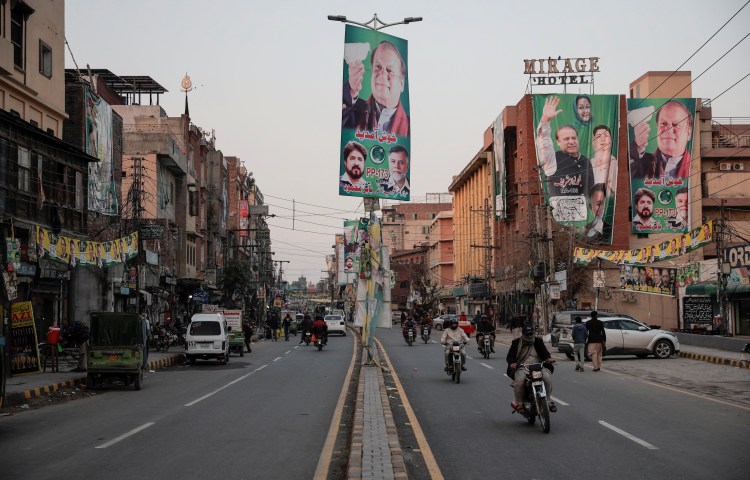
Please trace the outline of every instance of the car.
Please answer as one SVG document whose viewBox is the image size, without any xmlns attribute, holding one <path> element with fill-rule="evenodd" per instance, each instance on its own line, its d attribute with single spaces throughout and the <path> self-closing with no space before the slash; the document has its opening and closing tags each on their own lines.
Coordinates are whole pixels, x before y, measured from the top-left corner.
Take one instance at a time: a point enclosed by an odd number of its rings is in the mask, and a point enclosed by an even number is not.
<svg viewBox="0 0 750 480">
<path fill-rule="evenodd" d="M 402 312 L 398 310 L 394 310 L 396 311 L 392 311 L 391 317 L 392 321 L 392 324 L 400 324 L 401 322 L 401 318 Z"/>
<path fill-rule="evenodd" d="M 432 328 L 439 331 L 447 328 L 451 318 L 459 319 L 459 316 L 455 314 L 445 314 L 437 317 L 432 320 Z"/>
<path fill-rule="evenodd" d="M 335 333 L 339 333 L 346 337 L 346 325 L 342 315 L 338 315 L 328 314 L 330 315 L 325 315 L 324 320 L 328 327 L 328 331 L 329 335 Z"/>
<path fill-rule="evenodd" d="M 557 347 L 563 330 L 572 326 L 575 322 L 575 317 L 580 316 L 584 322 L 591 318 L 591 310 L 570 310 L 557 312 L 550 314 L 549 330 L 551 335 L 551 343 L 553 347 Z M 599 311 L 597 316 L 601 319 L 611 317 L 628 318 L 635 321 L 639 321 L 632 316 L 625 314 Z"/>
<path fill-rule="evenodd" d="M 673 333 L 658 329 L 652 329 L 639 321 L 623 317 L 605 317 L 600 319 L 604 324 L 606 336 L 606 350 L 603 351 L 603 355 L 634 355 L 640 359 L 652 355 L 658 359 L 666 359 L 680 351 L 680 345 L 677 336 Z M 573 361 L 573 344 L 570 332 L 571 326 L 561 329 L 558 351 L 565 354 L 569 359 Z"/>
</svg>

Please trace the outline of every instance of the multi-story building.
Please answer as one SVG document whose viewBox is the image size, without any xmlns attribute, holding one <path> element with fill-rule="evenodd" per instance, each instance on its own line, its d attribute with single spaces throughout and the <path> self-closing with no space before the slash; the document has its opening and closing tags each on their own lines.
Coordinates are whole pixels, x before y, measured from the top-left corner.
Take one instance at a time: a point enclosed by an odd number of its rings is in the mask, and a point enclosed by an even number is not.
<svg viewBox="0 0 750 480">
<path fill-rule="evenodd" d="M 382 230 L 383 244 L 388 246 L 390 254 L 404 250 L 410 250 L 429 240 L 429 228 L 432 222 L 440 212 L 451 210 L 451 204 L 443 201 L 450 196 L 446 194 L 436 195 L 432 197 L 428 196 L 426 203 L 402 203 L 382 206 Z M 433 198 L 439 201 L 432 202 Z"/>
<path fill-rule="evenodd" d="M 454 271 L 454 260 L 453 241 L 454 237 L 453 226 L 453 211 L 443 211 L 436 216 L 429 228 L 429 248 L 427 253 L 428 275 L 429 280 L 435 283 L 439 289 L 437 293 L 440 301 L 439 310 L 445 312 L 456 313 L 456 307 L 453 289 L 455 284 Z"/>
<path fill-rule="evenodd" d="M 66 237 L 76 241 L 86 239 L 88 234 L 88 166 L 98 158 L 87 154 L 78 146 L 72 146 L 63 141 L 63 125 L 67 117 L 65 106 L 64 37 L 64 2 L 23 1 L 0 2 L 0 228 L 3 238 L 15 240 L 10 246 L 4 241 L 0 250 L 4 258 L 17 257 L 4 272 L 2 303 L 7 313 L 11 304 L 21 299 L 29 299 L 38 328 L 43 332 L 55 321 L 63 323 L 74 317 L 73 293 L 70 289 L 77 272 L 70 273 L 70 265 L 37 254 L 36 227 L 41 227 L 52 233 L 57 240 Z"/>
</svg>

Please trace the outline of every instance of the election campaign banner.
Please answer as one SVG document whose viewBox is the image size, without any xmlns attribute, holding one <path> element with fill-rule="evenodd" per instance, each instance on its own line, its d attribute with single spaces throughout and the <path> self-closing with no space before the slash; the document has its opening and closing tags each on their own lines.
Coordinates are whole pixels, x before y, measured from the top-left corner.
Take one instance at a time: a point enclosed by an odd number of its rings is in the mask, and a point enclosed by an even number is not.
<svg viewBox="0 0 750 480">
<path fill-rule="evenodd" d="M 493 141 L 494 173 L 495 216 L 502 219 L 507 218 L 506 201 L 506 169 L 504 149 L 505 148 L 502 112 L 494 122 L 492 127 Z"/>
<path fill-rule="evenodd" d="M 341 129 L 339 195 L 345 196 L 385 198 L 406 201 L 410 200 L 410 164 L 411 156 L 410 133 L 410 109 L 407 68 L 408 62 L 407 41 L 378 31 L 346 25 L 343 66 L 342 99 L 342 125 Z"/>
<path fill-rule="evenodd" d="M 619 101 L 617 95 L 596 95 L 551 94 L 532 96 L 536 150 L 542 188 L 546 200 L 552 210 L 553 219 L 560 224 L 574 227 L 588 243 L 611 244 L 617 183 L 617 152 L 619 125 Z"/>
<path fill-rule="evenodd" d="M 621 291 L 629 291 L 653 294 L 667 296 L 674 296 L 676 283 L 676 269 L 653 266 L 638 266 L 620 265 L 620 287 Z"/>
<path fill-rule="evenodd" d="M 631 188 L 632 222 L 632 233 L 682 233 L 690 230 L 689 202 L 691 159 L 696 103 L 695 99 L 662 99 L 627 99 L 627 112 L 629 147 L 629 171 Z"/>
</svg>

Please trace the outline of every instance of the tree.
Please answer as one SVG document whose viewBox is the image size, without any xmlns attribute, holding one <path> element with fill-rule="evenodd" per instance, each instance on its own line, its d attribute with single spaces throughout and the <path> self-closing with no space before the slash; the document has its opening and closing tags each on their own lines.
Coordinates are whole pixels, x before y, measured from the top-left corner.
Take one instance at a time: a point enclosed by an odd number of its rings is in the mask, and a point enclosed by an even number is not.
<svg viewBox="0 0 750 480">
<path fill-rule="evenodd" d="M 239 259 L 229 259 L 222 270 L 218 283 L 223 292 L 222 299 L 223 306 L 231 306 L 240 307 L 244 306 L 246 297 L 250 297 L 255 291 L 256 284 L 251 263 L 249 260 Z"/>
<path fill-rule="evenodd" d="M 419 304 L 416 308 L 418 315 L 424 315 L 437 310 L 437 305 L 439 301 L 437 294 L 441 287 L 430 277 L 428 270 L 423 262 L 410 264 L 411 282 L 411 290 L 412 294 L 418 296 L 420 300 Z"/>
</svg>

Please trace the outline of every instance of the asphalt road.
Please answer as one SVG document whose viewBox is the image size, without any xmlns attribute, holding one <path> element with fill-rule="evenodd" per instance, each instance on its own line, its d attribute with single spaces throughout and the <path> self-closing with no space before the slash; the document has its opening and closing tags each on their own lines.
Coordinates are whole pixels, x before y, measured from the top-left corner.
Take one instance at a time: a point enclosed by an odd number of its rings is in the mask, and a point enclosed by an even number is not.
<svg viewBox="0 0 750 480">
<path fill-rule="evenodd" d="M 180 366 L 147 374 L 142 391 L 120 386 L 111 387 L 88 399 L 55 405 L 4 418 L 0 424 L 0 477 L 37 479 L 84 478 L 133 479 L 146 478 L 297 479 L 313 478 L 352 357 L 353 343 L 350 336 L 330 338 L 328 346 L 321 352 L 297 343 L 300 337 L 291 337 L 290 341 L 254 343 L 252 353 L 243 357 L 233 354 L 225 367 L 215 362 L 198 362 L 192 366 Z"/>
<path fill-rule="evenodd" d="M 511 413 L 512 390 L 505 375 L 507 346 L 499 344 L 489 361 L 479 357 L 473 336 L 467 351 L 470 358 L 460 384 L 452 383 L 443 370 L 442 347 L 435 343 L 424 344 L 420 341 L 409 347 L 397 329 L 377 332 L 442 473 L 448 479 L 524 478 L 541 479 L 582 478 L 628 479 L 639 478 L 682 479 L 720 478 L 725 479 L 746 478 L 748 464 L 743 454 L 750 449 L 750 405 L 747 401 L 750 377 L 747 370 L 676 358 L 665 360 L 613 357 L 606 359 L 602 372 L 575 373 L 573 363 L 560 354 L 552 381 L 559 412 L 552 414 L 550 434 L 544 434 L 538 424 L 531 426 L 521 417 Z M 404 419 L 403 402 L 393 400 L 394 418 Z M 410 467 L 410 478 L 428 478 L 416 467 Z M 439 341 L 440 332 L 434 332 L 432 341 Z"/>
</svg>

